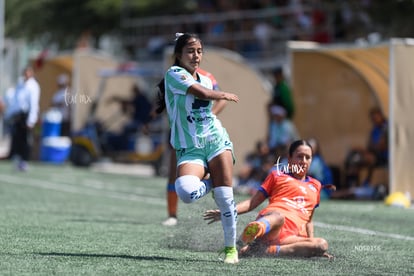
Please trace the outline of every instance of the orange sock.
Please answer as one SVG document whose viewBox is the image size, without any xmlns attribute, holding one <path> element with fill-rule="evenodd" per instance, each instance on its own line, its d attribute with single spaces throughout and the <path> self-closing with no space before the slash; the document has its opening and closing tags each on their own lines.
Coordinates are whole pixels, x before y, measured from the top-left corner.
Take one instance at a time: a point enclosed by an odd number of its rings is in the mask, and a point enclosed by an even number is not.
<svg viewBox="0 0 414 276">
<path fill-rule="evenodd" d="M 171 217 L 175 217 L 177 216 L 178 198 L 178 197 L 175 190 L 175 185 L 173 184 L 168 184 L 167 187 L 167 207 L 168 215 Z"/>
<path fill-rule="evenodd" d="M 270 245 L 272 246 L 268 246 L 266 252 L 267 254 L 271 255 L 278 256 L 280 251 L 280 245 Z"/>
</svg>

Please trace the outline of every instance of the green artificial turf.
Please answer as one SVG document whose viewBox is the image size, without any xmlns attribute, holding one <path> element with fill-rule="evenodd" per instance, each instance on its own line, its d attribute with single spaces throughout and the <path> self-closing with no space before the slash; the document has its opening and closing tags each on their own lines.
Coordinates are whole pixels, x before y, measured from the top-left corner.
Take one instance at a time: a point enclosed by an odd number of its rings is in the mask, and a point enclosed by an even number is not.
<svg viewBox="0 0 414 276">
<path fill-rule="evenodd" d="M 194 204 L 189 205 L 179 204 L 179 225 L 175 227 L 165 227 L 160 224 L 166 217 L 166 179 L 101 173 L 69 166 L 56 166 L 32 163 L 29 172 L 20 173 L 13 170 L 11 163 L 3 161 L 0 165 L 0 275 L 407 275 L 414 274 L 414 210 L 388 207 L 381 202 L 323 201 L 314 216 L 316 236 L 325 238 L 330 244 L 329 252 L 336 257 L 332 261 L 322 258 L 242 258 L 238 265 L 226 265 L 219 260 L 219 251 L 223 245 L 223 237 L 221 225 L 217 223 L 208 226 L 202 219 L 203 210 L 216 208 L 211 195 Z M 255 217 L 256 211 L 239 217 L 238 228 L 239 233 L 247 223 Z M 242 200 L 246 196 L 236 195 L 236 200 Z"/>
</svg>

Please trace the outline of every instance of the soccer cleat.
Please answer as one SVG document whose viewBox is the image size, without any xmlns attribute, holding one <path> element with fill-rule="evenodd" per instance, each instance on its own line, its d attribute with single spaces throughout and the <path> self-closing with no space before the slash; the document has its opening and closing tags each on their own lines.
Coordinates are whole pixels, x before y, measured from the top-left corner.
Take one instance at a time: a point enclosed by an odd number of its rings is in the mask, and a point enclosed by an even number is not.
<svg viewBox="0 0 414 276">
<path fill-rule="evenodd" d="M 251 222 L 247 225 L 242 234 L 241 241 L 242 241 L 244 245 L 249 245 L 253 243 L 257 238 L 261 236 L 265 233 L 265 229 L 263 224 L 257 221 L 252 221 L 254 222 Z"/>
<path fill-rule="evenodd" d="M 16 167 L 16 171 L 17 170 L 21 172 L 27 172 L 28 170 L 28 165 L 26 161 L 24 161 L 20 160 L 17 165 Z"/>
<path fill-rule="evenodd" d="M 162 222 L 162 225 L 167 226 L 176 226 L 178 222 L 177 218 L 173 217 L 169 217 L 169 218 Z"/>
<path fill-rule="evenodd" d="M 232 246 L 234 247 L 225 247 L 224 251 L 225 255 L 224 263 L 233 264 L 237 264 L 239 261 L 238 256 L 238 252 L 236 248 L 236 247 Z"/>
</svg>

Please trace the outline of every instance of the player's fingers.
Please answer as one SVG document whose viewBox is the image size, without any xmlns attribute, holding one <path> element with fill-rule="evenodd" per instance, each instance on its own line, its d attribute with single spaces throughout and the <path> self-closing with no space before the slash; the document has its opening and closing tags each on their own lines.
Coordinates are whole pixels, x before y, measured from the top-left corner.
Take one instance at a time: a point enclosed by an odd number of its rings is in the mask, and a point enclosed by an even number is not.
<svg viewBox="0 0 414 276">
<path fill-rule="evenodd" d="M 204 212 L 203 217 L 204 220 L 208 221 L 208 224 L 214 223 L 216 221 L 220 220 L 220 211 L 218 210 L 209 210 Z"/>
<path fill-rule="evenodd" d="M 204 216 L 203 219 L 207 221 L 216 221 L 220 219 L 216 217 L 218 216 L 212 215 L 208 215 L 210 216 Z"/>
<path fill-rule="evenodd" d="M 221 211 L 218 210 L 208 210 L 204 212 L 203 216 L 205 217 L 214 216 Z"/>
<path fill-rule="evenodd" d="M 213 220 L 207 222 L 208 226 L 209 225 L 213 223 L 217 221 L 215 219 L 211 219 Z"/>
<path fill-rule="evenodd" d="M 207 223 L 208 224 L 214 223 L 216 221 L 215 217 L 204 217 L 204 219 Z"/>
</svg>

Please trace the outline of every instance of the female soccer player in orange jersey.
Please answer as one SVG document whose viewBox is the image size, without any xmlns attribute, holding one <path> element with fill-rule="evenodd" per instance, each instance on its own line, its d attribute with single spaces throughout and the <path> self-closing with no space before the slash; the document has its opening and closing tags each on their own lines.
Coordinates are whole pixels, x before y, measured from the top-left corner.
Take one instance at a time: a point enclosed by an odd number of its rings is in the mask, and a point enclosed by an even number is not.
<svg viewBox="0 0 414 276">
<path fill-rule="evenodd" d="M 290 145 L 289 152 L 289 162 L 287 166 L 277 166 L 267 177 L 257 192 L 251 198 L 237 204 L 237 211 L 239 215 L 253 210 L 268 198 L 269 202 L 264 209 L 260 211 L 255 221 L 249 223 L 244 230 L 240 239 L 241 246 L 239 250 L 240 255 L 273 256 L 296 256 L 303 257 L 324 256 L 329 258 L 333 257 L 327 253 L 328 245 L 326 239 L 314 237 L 314 228 L 312 222 L 312 218 L 315 208 L 319 205 L 321 185 L 319 181 L 306 175 L 312 160 L 312 148 L 306 140 L 297 140 Z M 220 219 L 219 210 L 210 210 L 205 212 L 204 219 L 211 223 Z"/>
</svg>

